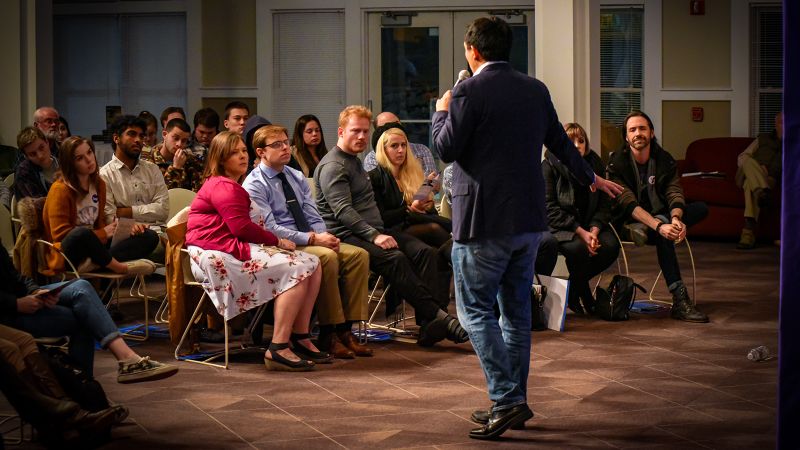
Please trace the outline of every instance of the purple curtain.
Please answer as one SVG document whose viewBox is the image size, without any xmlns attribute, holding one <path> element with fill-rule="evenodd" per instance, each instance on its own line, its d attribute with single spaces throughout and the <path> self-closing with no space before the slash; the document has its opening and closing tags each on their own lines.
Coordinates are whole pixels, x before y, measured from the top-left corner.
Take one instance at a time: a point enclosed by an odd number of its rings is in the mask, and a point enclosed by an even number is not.
<svg viewBox="0 0 800 450">
<path fill-rule="evenodd" d="M 784 122 L 782 195 L 781 244 L 779 349 L 778 449 L 800 449 L 800 326 L 800 257 L 800 84 L 800 20 L 800 3 L 796 0 L 783 0 L 784 64 L 783 80 L 784 86 L 783 96 Z"/>
</svg>

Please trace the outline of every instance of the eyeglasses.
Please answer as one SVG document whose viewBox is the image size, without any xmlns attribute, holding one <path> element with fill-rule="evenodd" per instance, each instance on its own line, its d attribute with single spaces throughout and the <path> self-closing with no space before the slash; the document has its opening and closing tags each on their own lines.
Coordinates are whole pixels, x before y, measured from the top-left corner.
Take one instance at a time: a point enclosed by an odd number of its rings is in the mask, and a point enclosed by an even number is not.
<svg viewBox="0 0 800 450">
<path fill-rule="evenodd" d="M 288 140 L 276 141 L 270 144 L 266 144 L 266 146 L 276 150 L 279 150 L 286 146 L 288 147 L 290 145 L 290 141 L 287 139 Z"/>
</svg>

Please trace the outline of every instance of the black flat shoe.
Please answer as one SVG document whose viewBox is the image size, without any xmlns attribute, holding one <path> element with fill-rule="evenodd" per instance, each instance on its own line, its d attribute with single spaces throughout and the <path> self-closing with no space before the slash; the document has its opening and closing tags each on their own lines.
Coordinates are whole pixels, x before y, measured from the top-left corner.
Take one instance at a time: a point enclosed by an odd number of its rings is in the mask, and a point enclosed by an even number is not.
<svg viewBox="0 0 800 450">
<path fill-rule="evenodd" d="M 437 314 L 437 317 L 421 327 L 417 344 L 423 347 L 429 347 L 446 338 L 458 344 L 469 341 L 469 337 L 467 333 L 463 328 L 456 317 L 454 317 L 440 310 Z"/>
<path fill-rule="evenodd" d="M 475 410 L 471 415 L 470 419 L 475 423 L 483 425 L 487 424 L 491 416 L 491 410 Z M 521 430 L 525 429 L 525 421 L 520 423 L 512 426 L 509 428 L 516 430 Z"/>
<path fill-rule="evenodd" d="M 324 351 L 312 351 L 303 345 L 298 341 L 305 339 L 309 339 L 309 333 L 301 334 L 292 333 L 290 339 L 292 351 L 299 357 L 313 362 L 319 364 L 329 364 L 333 362 L 333 356 Z"/>
<path fill-rule="evenodd" d="M 498 438 L 508 429 L 513 426 L 518 426 L 533 417 L 533 413 L 526 404 L 521 404 L 505 410 L 499 411 L 493 411 L 490 418 L 486 424 L 470 431 L 469 437 L 474 439 L 489 440 L 493 440 Z"/>
<path fill-rule="evenodd" d="M 270 358 L 264 357 L 265 366 L 268 370 L 275 371 L 288 371 L 292 372 L 307 371 L 313 370 L 315 366 L 314 362 L 302 359 L 298 361 L 292 361 L 280 355 L 277 351 L 289 348 L 289 343 L 271 343 L 268 349 L 270 353 Z"/>
</svg>

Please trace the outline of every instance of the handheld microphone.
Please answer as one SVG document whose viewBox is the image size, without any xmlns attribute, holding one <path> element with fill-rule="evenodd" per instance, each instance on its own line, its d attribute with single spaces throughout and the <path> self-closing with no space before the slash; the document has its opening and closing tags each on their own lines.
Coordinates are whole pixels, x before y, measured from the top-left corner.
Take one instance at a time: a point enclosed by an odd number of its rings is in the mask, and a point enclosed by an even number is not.
<svg viewBox="0 0 800 450">
<path fill-rule="evenodd" d="M 471 77 L 471 75 L 469 71 L 465 69 L 464 69 L 459 72 L 458 77 L 453 87 L 454 88 L 460 82 L 467 79 L 467 78 Z"/>
</svg>

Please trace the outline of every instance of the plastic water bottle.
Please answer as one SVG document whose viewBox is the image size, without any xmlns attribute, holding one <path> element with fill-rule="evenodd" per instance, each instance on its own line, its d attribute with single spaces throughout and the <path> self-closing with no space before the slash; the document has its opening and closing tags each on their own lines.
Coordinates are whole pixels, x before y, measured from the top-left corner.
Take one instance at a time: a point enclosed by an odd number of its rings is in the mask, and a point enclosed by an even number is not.
<svg viewBox="0 0 800 450">
<path fill-rule="evenodd" d="M 757 362 L 764 361 L 770 359 L 770 354 L 769 349 L 765 346 L 762 345 L 757 347 L 750 350 L 747 355 L 747 358 L 752 361 Z"/>
</svg>

